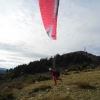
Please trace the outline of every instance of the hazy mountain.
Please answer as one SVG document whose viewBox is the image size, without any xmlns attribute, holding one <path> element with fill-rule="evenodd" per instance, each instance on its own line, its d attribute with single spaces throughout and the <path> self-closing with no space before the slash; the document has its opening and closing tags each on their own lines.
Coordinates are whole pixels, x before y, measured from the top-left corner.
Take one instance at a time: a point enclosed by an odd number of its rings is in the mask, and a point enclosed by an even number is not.
<svg viewBox="0 0 100 100">
<path fill-rule="evenodd" d="M 0 73 L 4 73 L 7 69 L 5 68 L 0 68 Z"/>
</svg>

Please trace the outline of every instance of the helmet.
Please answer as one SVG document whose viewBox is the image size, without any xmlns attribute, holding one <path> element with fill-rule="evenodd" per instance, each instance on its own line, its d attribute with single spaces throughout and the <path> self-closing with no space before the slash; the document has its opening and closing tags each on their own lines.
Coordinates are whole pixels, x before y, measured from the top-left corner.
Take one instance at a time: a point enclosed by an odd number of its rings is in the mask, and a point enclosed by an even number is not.
<svg viewBox="0 0 100 100">
<path fill-rule="evenodd" d="M 49 68 L 49 70 L 52 70 L 52 68 Z"/>
</svg>

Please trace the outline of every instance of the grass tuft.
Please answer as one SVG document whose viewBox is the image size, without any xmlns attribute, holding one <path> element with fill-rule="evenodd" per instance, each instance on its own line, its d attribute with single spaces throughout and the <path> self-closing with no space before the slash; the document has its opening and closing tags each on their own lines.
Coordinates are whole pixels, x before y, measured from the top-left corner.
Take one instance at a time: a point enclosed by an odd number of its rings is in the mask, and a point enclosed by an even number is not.
<svg viewBox="0 0 100 100">
<path fill-rule="evenodd" d="M 29 83 L 29 84 L 33 83 L 37 81 L 44 81 L 52 79 L 51 78 L 51 76 L 49 75 L 32 75 L 30 76 L 29 76 L 26 78 L 24 82 Z"/>
<path fill-rule="evenodd" d="M 77 84 L 79 88 L 84 89 L 95 89 L 97 88 L 89 84 L 91 83 L 88 82 L 78 82 L 78 84 Z"/>
<path fill-rule="evenodd" d="M 41 85 L 41 86 L 34 88 L 32 92 L 44 91 L 48 89 L 51 89 L 51 86 L 47 85 Z"/>
</svg>

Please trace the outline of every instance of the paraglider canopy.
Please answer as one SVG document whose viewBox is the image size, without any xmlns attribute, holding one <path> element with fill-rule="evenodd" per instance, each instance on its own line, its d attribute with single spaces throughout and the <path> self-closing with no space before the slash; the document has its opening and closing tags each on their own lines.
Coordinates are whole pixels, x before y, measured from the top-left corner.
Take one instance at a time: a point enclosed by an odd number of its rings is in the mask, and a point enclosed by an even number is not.
<svg viewBox="0 0 100 100">
<path fill-rule="evenodd" d="M 57 20 L 58 10 L 59 4 L 59 0 L 39 0 L 39 5 L 42 18 L 43 23 L 46 31 L 48 35 L 51 39 L 56 40 L 56 34 Z"/>
</svg>

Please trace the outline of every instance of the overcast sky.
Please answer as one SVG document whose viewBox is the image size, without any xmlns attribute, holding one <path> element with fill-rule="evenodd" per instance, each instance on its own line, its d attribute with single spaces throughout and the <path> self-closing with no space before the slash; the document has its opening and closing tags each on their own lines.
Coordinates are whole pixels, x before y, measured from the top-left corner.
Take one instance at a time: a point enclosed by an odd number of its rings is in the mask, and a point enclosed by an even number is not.
<svg viewBox="0 0 100 100">
<path fill-rule="evenodd" d="M 95 55 L 100 55 L 100 0 L 60 0 L 59 10 L 58 14 L 57 35 L 57 40 L 55 41 L 50 39 L 47 35 L 44 28 L 41 17 L 38 2 L 38 0 L 0 0 L 0 68 L 13 68 L 19 65 L 23 64 L 27 64 L 32 61 L 38 60 L 42 58 L 47 58 L 59 53 L 61 55 L 65 53 L 68 53 L 82 50 L 83 51 L 85 46 L 87 52 L 91 53 Z"/>
</svg>

